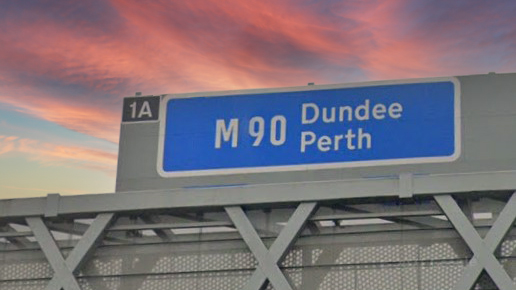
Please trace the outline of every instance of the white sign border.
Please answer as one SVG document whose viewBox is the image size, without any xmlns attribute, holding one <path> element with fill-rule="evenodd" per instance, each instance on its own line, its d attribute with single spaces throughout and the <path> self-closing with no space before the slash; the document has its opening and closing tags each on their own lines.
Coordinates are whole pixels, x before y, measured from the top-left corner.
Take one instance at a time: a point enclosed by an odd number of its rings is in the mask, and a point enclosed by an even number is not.
<svg viewBox="0 0 516 290">
<path fill-rule="evenodd" d="M 222 91 L 164 95 L 161 100 L 159 122 L 160 122 L 157 159 L 157 170 L 160 176 L 165 178 L 178 177 L 190 177 L 224 175 L 297 171 L 332 169 L 394 165 L 403 165 L 429 163 L 435 163 L 452 162 L 458 159 L 461 154 L 461 103 L 460 98 L 461 92 L 460 81 L 455 77 L 439 77 L 435 78 L 378 81 L 370 82 L 341 84 L 319 85 L 265 89 Z M 202 97 L 216 97 L 236 95 L 248 95 L 289 92 L 310 91 L 350 88 L 370 87 L 377 86 L 444 82 L 448 82 L 454 83 L 454 123 L 455 135 L 454 154 L 447 156 L 375 160 L 343 162 L 321 163 L 298 165 L 266 166 L 254 167 L 242 167 L 218 169 L 194 170 L 169 172 L 163 170 L 163 162 L 166 122 L 167 104 L 170 99 L 176 99 Z"/>
</svg>

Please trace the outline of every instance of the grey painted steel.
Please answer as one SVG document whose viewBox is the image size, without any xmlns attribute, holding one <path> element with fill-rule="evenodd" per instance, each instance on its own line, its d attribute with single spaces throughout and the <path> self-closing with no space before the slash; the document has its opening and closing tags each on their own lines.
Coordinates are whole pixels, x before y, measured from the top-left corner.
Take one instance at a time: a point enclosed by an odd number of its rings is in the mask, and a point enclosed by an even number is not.
<svg viewBox="0 0 516 290">
<path fill-rule="evenodd" d="M 49 230 L 57 231 L 63 233 L 67 233 L 82 236 L 87 231 L 91 224 L 85 224 L 80 222 L 66 223 L 60 223 L 48 222 L 46 225 Z M 113 232 L 108 232 L 103 238 L 109 241 L 116 241 L 121 242 L 128 239 L 123 235 L 115 231 Z"/>
<path fill-rule="evenodd" d="M 245 219 L 253 225 L 248 227 L 257 234 L 262 245 L 271 245 L 267 251 L 268 256 L 276 256 L 290 240 L 282 258 L 275 262 L 292 288 L 297 290 L 372 289 L 395 290 L 453 290 L 463 274 L 468 272 L 467 261 L 479 262 L 483 270 L 482 257 L 472 259 L 479 251 L 470 251 L 460 235 L 448 221 L 433 217 L 442 213 L 436 201 L 427 198 L 411 200 L 391 198 L 389 199 L 339 200 L 329 203 L 320 203 L 317 211 L 306 219 L 309 224 L 299 237 L 285 239 L 294 220 L 302 221 L 294 216 L 295 204 L 242 205 L 234 206 L 240 209 L 245 206 Z M 145 290 L 168 289 L 180 290 L 205 289 L 241 290 L 252 278 L 260 263 L 238 232 L 205 232 L 203 225 L 227 224 L 231 219 L 223 207 L 183 209 L 179 211 L 147 210 L 138 212 L 132 211 L 118 214 L 113 226 L 108 225 L 101 233 L 106 233 L 90 257 L 85 257 L 74 275 L 82 290 Z M 474 220 L 465 222 L 483 237 L 484 251 L 493 257 L 492 251 L 496 248 L 496 259 L 505 266 L 495 270 L 505 270 L 512 278 L 516 277 L 516 228 L 510 227 L 514 215 L 515 197 L 510 197 L 513 191 L 463 193 L 453 195 L 464 200 Z M 20 247 L 11 242 L 0 244 L 0 290 L 43 290 L 54 274 L 36 235 L 36 243 L 31 239 L 26 247 Z M 57 228 L 61 233 L 56 233 L 56 244 L 63 257 L 72 257 L 82 241 L 77 236 L 92 226 L 81 215 L 42 217 L 48 229 Z M 366 225 L 327 226 L 323 221 L 344 221 L 365 218 L 387 219 L 390 224 Z M 496 285 L 483 275 L 473 287 L 479 290 L 496 289 Z M 169 228 L 175 231 L 172 239 L 164 239 L 152 232 L 155 220 L 157 230 Z M 0 222 L 20 232 L 28 232 L 17 220 L 17 225 L 0 217 Z M 192 221 L 195 231 L 180 233 L 188 221 Z M 491 213 L 493 218 L 485 217 L 479 220 L 478 213 Z M 110 233 L 126 239 L 107 239 Z M 456 203 L 454 209 L 461 213 Z M 69 259 L 63 263 L 69 267 Z M 62 232 L 71 234 L 63 237 Z M 435 224 L 432 228 L 425 224 Z"/>
<path fill-rule="evenodd" d="M 24 237 L 31 236 L 34 234 L 30 231 L 25 231 L 23 232 L 1 232 L 0 234 L 0 238 L 9 238 Z"/>
<path fill-rule="evenodd" d="M 276 290 L 291 290 L 292 288 L 284 276 L 277 264 L 284 256 L 302 230 L 309 217 L 314 211 L 317 205 L 316 203 L 301 203 L 298 207 L 268 251 L 251 223 L 243 211 L 241 207 L 226 207 L 225 209 L 232 221 L 255 256 L 259 263 L 257 268 L 243 289 L 248 290 L 260 290 L 268 278 Z"/>
<path fill-rule="evenodd" d="M 68 268 L 73 273 L 80 269 L 81 265 L 84 264 L 96 247 L 103 236 L 104 231 L 109 224 L 113 221 L 114 214 L 99 214 L 93 221 L 88 229 L 81 238 L 78 243 L 67 257 L 65 263 Z M 58 276 L 53 277 L 46 289 L 57 289 L 61 283 Z"/>
<path fill-rule="evenodd" d="M 123 196 L 117 193 L 88 195 L 64 196 L 59 197 L 58 215 L 69 215 L 92 214 L 104 212 L 123 212 L 159 209 L 181 209 L 197 207 L 219 207 L 246 204 L 266 204 L 286 202 L 300 202 L 336 200 L 346 198 L 358 198 L 374 196 L 399 196 L 400 186 L 398 177 L 386 178 L 291 183 L 245 186 L 179 189 L 171 190 L 148 191 L 125 193 Z M 499 189 L 511 190 L 516 189 L 516 171 L 495 172 L 417 176 L 413 177 L 414 195 L 480 191 Z M 11 218 L 44 215 L 47 207 L 47 197 L 35 198 L 0 200 L 0 218 Z"/>
<path fill-rule="evenodd" d="M 268 279 L 275 289 L 284 290 L 292 290 L 292 288 L 279 268 L 275 259 L 270 254 L 251 224 L 240 207 L 227 207 L 226 211 L 232 220 L 242 237 L 253 254 L 259 262 L 255 273 L 242 289 L 245 290 L 260 290 L 267 279 Z"/>
<path fill-rule="evenodd" d="M 503 267 L 496 258 L 493 253 L 500 244 L 514 222 L 516 217 L 516 212 L 514 209 L 516 205 L 516 193 L 513 193 L 508 203 L 487 235 L 483 240 L 452 197 L 450 195 L 434 196 L 435 199 L 464 241 L 470 248 L 474 254 L 467 267 L 463 276 L 460 280 L 455 289 L 458 290 L 470 290 L 476 282 L 482 270 L 485 269 L 499 289 L 504 290 L 511 290 L 515 289 L 515 285 Z"/>
<path fill-rule="evenodd" d="M 434 210 L 428 210 L 426 211 L 416 211 L 396 212 L 374 213 L 366 212 L 362 213 L 348 214 L 323 215 L 311 218 L 310 220 L 314 221 L 329 220 L 337 220 L 360 219 L 382 218 L 399 217 L 413 217 L 435 215 L 439 215 L 441 212 Z"/>
<path fill-rule="evenodd" d="M 159 133 L 159 122 L 151 123 L 122 123 L 121 130 L 116 192 L 126 192 L 140 190 L 159 190 L 197 186 L 204 186 L 250 184 L 261 184 L 308 181 L 370 179 L 387 176 L 394 177 L 402 175 L 402 185 L 396 189 L 397 193 L 407 197 L 411 195 L 412 189 L 415 194 L 422 191 L 429 193 L 436 188 L 438 193 L 446 190 L 459 191 L 464 185 L 470 182 L 479 186 L 478 190 L 487 187 L 492 190 L 507 189 L 505 185 L 510 184 L 514 187 L 514 174 L 507 180 L 496 172 L 514 172 L 516 168 L 516 134 L 513 134 L 516 121 L 516 74 L 498 74 L 463 76 L 457 77 L 461 86 L 461 103 L 462 145 L 460 158 L 453 162 L 425 164 L 366 167 L 350 169 L 335 169 L 272 173 L 238 174 L 223 176 L 186 177 L 178 178 L 161 178 L 156 169 Z M 297 90 L 307 90 L 336 87 L 340 85 L 318 86 L 223 92 L 195 93 L 188 96 L 228 95 Z M 439 182 L 440 178 L 423 179 L 419 177 L 449 175 L 450 182 Z M 492 171 L 495 179 L 476 179 L 475 175 L 486 175 Z M 374 190 L 369 192 L 368 188 L 361 188 L 362 195 L 382 194 Z M 344 191 L 341 196 L 355 197 L 352 191 Z M 453 180 L 461 173 L 463 180 Z M 248 202 L 243 198 L 242 203 Z"/>
<path fill-rule="evenodd" d="M 2 232 L 0 232 L 0 238 L 4 238 L 12 244 L 16 245 L 21 248 L 25 247 L 30 244 L 30 241 L 25 237 L 33 235 L 31 231 L 19 232 L 10 225 L 6 224 L 8 225 L 2 225 L 1 224 L 0 229 Z"/>
<path fill-rule="evenodd" d="M 108 229 L 108 231 L 125 231 L 130 230 L 163 229 L 174 229 L 187 228 L 210 227 L 215 227 L 232 226 L 233 224 L 231 222 L 217 221 L 215 222 L 203 222 L 193 223 L 195 222 L 187 223 L 168 223 L 166 224 L 162 223 L 139 225 L 126 225 L 114 226 Z"/>
<path fill-rule="evenodd" d="M 409 173 L 403 173 L 399 175 L 400 188 L 400 192 L 399 194 L 400 198 L 408 198 L 412 197 L 414 192 L 413 185 L 413 174 Z"/>
<path fill-rule="evenodd" d="M 52 288 L 46 288 L 49 290 L 60 290 L 61 286 L 65 290 L 81 290 L 81 289 L 70 268 L 66 264 L 64 259 L 50 232 L 45 225 L 41 217 L 27 217 L 26 221 L 32 230 L 40 246 L 52 268 L 54 271 L 54 277 L 60 281 L 58 287 Z"/>
<path fill-rule="evenodd" d="M 51 265 L 54 270 L 55 274 L 45 289 L 52 290 L 62 288 L 66 290 L 79 290 L 80 288 L 73 274 L 87 259 L 98 243 L 103 238 L 103 233 L 106 228 L 113 220 L 114 214 L 99 214 L 93 221 L 91 225 L 65 260 L 50 233 L 40 217 L 28 217 L 26 220 L 33 231 L 36 238 Z"/>
<path fill-rule="evenodd" d="M 53 217 L 57 216 L 58 212 L 58 208 L 60 195 L 56 193 L 52 193 L 47 195 L 47 206 L 45 212 L 45 217 Z"/>
<path fill-rule="evenodd" d="M 156 235 L 162 239 L 166 241 L 166 240 L 170 240 L 172 239 L 174 235 L 170 228 L 154 228 L 153 230 Z M 161 219 L 146 215 L 143 215 L 139 217 L 146 223 L 148 223 L 154 225 L 159 225 L 166 226 L 166 224 L 160 223 L 160 220 Z"/>
</svg>

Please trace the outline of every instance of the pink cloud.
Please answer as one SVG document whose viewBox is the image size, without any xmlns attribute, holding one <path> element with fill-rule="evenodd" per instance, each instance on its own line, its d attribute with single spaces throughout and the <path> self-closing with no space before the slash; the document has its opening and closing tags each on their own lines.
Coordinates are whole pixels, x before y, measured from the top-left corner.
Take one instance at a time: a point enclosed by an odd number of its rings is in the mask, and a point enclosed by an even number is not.
<svg viewBox="0 0 516 290">
<path fill-rule="evenodd" d="M 64 127 L 89 135 L 110 141 L 114 143 L 118 143 L 118 139 L 119 123 L 121 118 L 119 114 L 103 108 L 89 105 L 90 104 L 69 104 L 54 98 L 47 98 L 28 96 L 21 98 L 3 96 L 0 102 L 13 106 L 17 111 L 56 123 Z"/>
<path fill-rule="evenodd" d="M 185 1 L 94 0 L 90 1 L 60 1 L 26 4 L 21 1 L 14 1 L 0 10 L 0 104 L 1 110 L 12 110 L 54 123 L 66 128 L 118 144 L 122 98 L 140 91 L 146 94 L 178 93 L 304 85 L 309 82 L 320 84 L 467 74 L 516 71 L 516 5 L 509 1 L 458 0 L 444 4 L 436 1 L 415 0 L 345 1 L 263 0 L 207 0 Z M 0 132 L 0 157 L 19 155 L 45 166 L 60 166 L 82 168 L 103 172 L 114 178 L 117 154 L 81 145 L 70 145 L 65 137 L 53 138 L 35 126 L 16 136 Z M 21 190 L 49 192 L 35 185 Z M 14 132 L 25 125 L 21 123 L 7 131 Z"/>
<path fill-rule="evenodd" d="M 15 18 L 6 19 L 17 30 L 8 30 L 0 36 L 0 79 L 4 88 L 1 102 L 14 106 L 19 110 L 79 132 L 118 143 L 121 98 L 140 90 L 147 94 L 178 93 L 197 91 L 303 85 L 307 82 L 328 83 L 477 73 L 500 69 L 505 70 L 515 69 L 515 58 L 499 61 L 499 65 L 483 69 L 478 68 L 479 55 L 487 63 L 492 59 L 482 55 L 482 50 L 497 52 L 498 44 L 488 41 L 491 31 L 478 24 L 488 21 L 497 27 L 509 27 L 500 39 L 514 46 L 514 24 L 505 20 L 490 20 L 496 11 L 491 11 L 482 17 L 478 7 L 460 9 L 451 17 L 439 11 L 439 6 L 431 7 L 405 0 L 313 3 L 301 1 L 212 1 L 157 1 L 111 0 L 117 25 L 106 22 L 105 30 L 84 20 L 67 25 L 49 18 L 39 18 L 36 10 L 32 16 L 33 21 L 19 21 Z M 428 24 L 422 21 L 429 16 L 437 19 Z M 422 6 L 411 9 L 409 5 Z"/>
</svg>

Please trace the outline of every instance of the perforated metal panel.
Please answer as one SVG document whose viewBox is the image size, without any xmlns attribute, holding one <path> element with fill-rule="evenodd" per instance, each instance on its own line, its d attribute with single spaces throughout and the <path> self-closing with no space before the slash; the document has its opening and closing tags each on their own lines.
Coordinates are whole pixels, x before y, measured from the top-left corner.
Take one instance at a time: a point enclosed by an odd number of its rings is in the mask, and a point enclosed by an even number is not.
<svg viewBox="0 0 516 290">
<path fill-rule="evenodd" d="M 341 245 L 335 244 L 326 248 L 298 247 L 289 253 L 282 264 L 295 289 L 318 289 L 322 290 L 341 289 L 380 289 L 391 290 L 414 289 L 452 289 L 462 273 L 468 257 L 458 257 L 446 243 L 436 243 L 429 246 L 422 247 L 415 245 L 348 247 L 336 251 Z M 135 253 L 95 258 L 87 265 L 84 278 L 79 279 L 82 289 L 139 289 L 144 290 L 167 289 L 241 289 L 249 278 L 255 266 L 255 261 L 248 252 L 227 252 L 218 254 L 210 254 L 196 253 L 180 255 L 172 255 L 165 253 L 159 258 L 149 259 Z M 52 272 L 48 264 L 36 261 L 32 262 L 20 262 L 13 260 L 5 260 L 6 256 L 17 254 L 2 255 L 1 280 L 0 289 L 43 289 Z M 503 256 L 511 258 L 502 260 L 508 269 L 516 269 L 515 257 L 512 252 L 506 251 Z M 324 263 L 319 259 L 328 252 L 338 254 L 332 263 Z M 516 239 L 505 241 L 501 248 L 506 249 L 516 244 Z M 100 250 L 106 254 L 117 249 Z M 480 284 L 493 285 L 481 280 Z M 141 245 L 143 249 L 153 245 Z M 516 273 L 510 272 L 513 277 Z"/>
</svg>

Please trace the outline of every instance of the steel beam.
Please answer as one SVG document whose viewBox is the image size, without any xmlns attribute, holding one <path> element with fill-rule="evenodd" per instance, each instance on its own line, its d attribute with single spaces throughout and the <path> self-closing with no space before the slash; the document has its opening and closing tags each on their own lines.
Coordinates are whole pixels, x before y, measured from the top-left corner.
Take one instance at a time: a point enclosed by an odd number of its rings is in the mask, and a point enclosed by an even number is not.
<svg viewBox="0 0 516 290">
<path fill-rule="evenodd" d="M 484 239 L 482 239 L 474 227 L 460 208 L 454 199 L 449 195 L 437 195 L 434 197 L 436 201 L 462 238 L 472 251 L 474 255 L 467 266 L 463 275 L 455 287 L 455 290 L 471 290 L 484 268 L 498 288 L 502 290 L 515 290 L 515 285 L 503 267 L 496 258 L 493 253 L 500 244 L 516 219 L 516 193 L 513 193 L 509 201 L 501 213 Z"/>
<path fill-rule="evenodd" d="M 258 261 L 258 267 L 249 280 L 243 289 L 248 290 L 258 290 L 263 288 L 267 278 L 276 290 L 292 290 L 291 286 L 279 268 L 278 263 L 284 256 L 302 230 L 308 219 L 315 210 L 317 203 L 311 203 L 303 203 L 299 205 L 277 238 L 273 243 L 269 250 L 265 246 L 251 223 L 240 206 L 226 207 L 225 209 L 247 245 Z"/>
<path fill-rule="evenodd" d="M 18 231 L 10 225 L 8 224 L 4 224 L 6 225 L 0 226 L 0 230 L 2 230 L 2 232 L 0 232 L 0 238 L 4 238 L 12 244 L 19 248 L 24 248 L 28 247 L 31 243 L 26 237 L 28 236 L 32 236 L 34 234 L 30 231 Z"/>
<path fill-rule="evenodd" d="M 52 199 L 52 216 L 95 214 L 104 213 L 137 212 L 160 209 L 180 209 L 234 206 L 244 204 L 251 205 L 281 203 L 311 202 L 354 198 L 398 196 L 400 188 L 398 178 L 363 179 L 316 182 L 307 182 L 245 186 L 206 188 L 193 188 L 156 191 L 67 196 Z M 512 190 L 516 188 L 516 171 L 457 174 L 413 176 L 413 195 L 465 192 L 488 190 Z M 0 200 L 0 218 L 13 219 L 29 216 L 43 216 L 48 213 L 48 201 L 47 197 L 35 198 Z"/>
<path fill-rule="evenodd" d="M 57 290 L 61 289 L 68 290 L 79 290 L 81 289 L 73 273 L 78 270 L 88 257 L 100 240 L 105 229 L 113 220 L 114 214 L 99 214 L 95 219 L 74 248 L 65 260 L 60 251 L 50 232 L 44 223 L 41 217 L 27 217 L 26 222 L 32 230 L 36 239 L 39 244 L 49 263 L 54 271 L 54 276 L 45 289 L 48 290 Z"/>
<path fill-rule="evenodd" d="M 47 287 L 48 290 L 59 290 L 62 288 L 65 290 L 81 290 L 79 285 L 70 268 L 66 264 L 60 251 L 54 239 L 49 230 L 48 230 L 41 217 L 29 217 L 25 220 L 32 230 L 36 239 L 39 244 L 49 263 L 54 271 L 54 277 L 60 281 L 58 287 L 51 288 Z"/>
<path fill-rule="evenodd" d="M 206 222 L 202 222 L 180 223 L 165 223 L 145 224 L 123 225 L 118 225 L 110 227 L 107 231 L 118 231 L 139 230 L 146 230 L 169 229 L 181 229 L 185 228 L 218 227 L 227 226 L 231 227 L 234 225 L 230 222 L 226 221 L 208 221 Z"/>
</svg>

